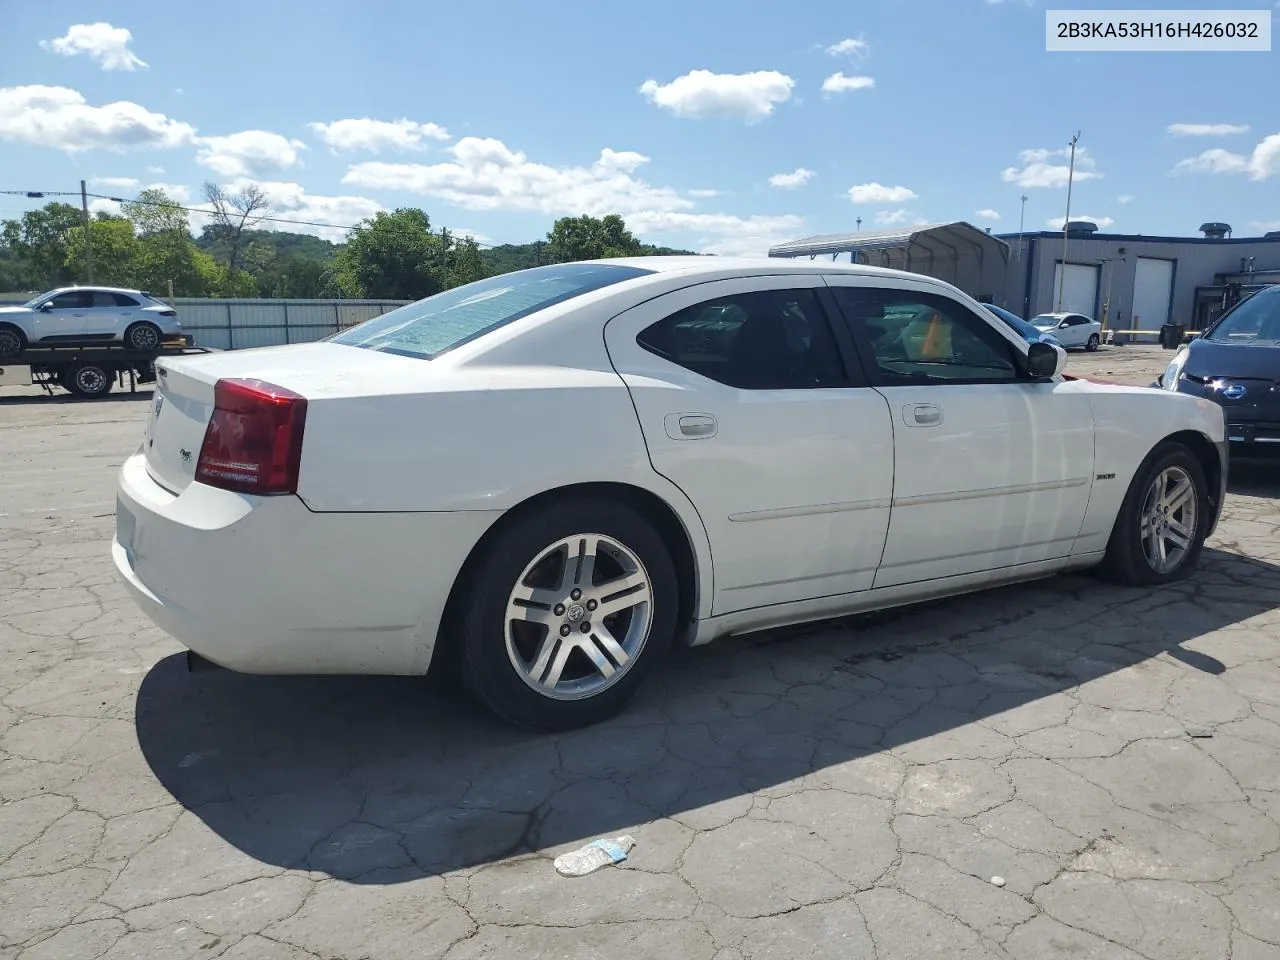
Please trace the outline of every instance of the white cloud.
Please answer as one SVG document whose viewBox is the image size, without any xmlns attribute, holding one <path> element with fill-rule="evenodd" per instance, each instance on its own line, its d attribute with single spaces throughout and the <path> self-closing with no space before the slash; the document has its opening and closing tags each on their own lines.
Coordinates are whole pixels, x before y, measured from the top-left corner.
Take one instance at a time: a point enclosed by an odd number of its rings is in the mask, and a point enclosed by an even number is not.
<svg viewBox="0 0 1280 960">
<path fill-rule="evenodd" d="M 467 137 L 450 148 L 451 161 L 434 164 L 401 164 L 372 161 L 351 165 L 342 183 L 371 189 L 405 191 L 440 199 L 471 210 L 502 210 L 531 212 L 551 216 L 619 213 L 637 235 L 662 237 L 673 243 L 715 253 L 765 253 L 772 244 L 795 237 L 805 222 L 797 216 L 741 216 L 724 213 L 695 213 L 696 202 L 674 189 L 649 182 L 636 174 L 650 159 L 638 152 L 604 149 L 592 165 L 557 167 L 533 162 L 523 152 L 512 150 L 499 140 Z"/>
<path fill-rule="evenodd" d="M 840 71 L 825 78 L 822 85 L 822 90 L 827 93 L 840 93 L 873 88 L 875 84 L 874 78 L 867 76 L 846 76 Z"/>
<path fill-rule="evenodd" d="M 127 190 L 136 190 L 141 188 L 141 181 L 135 178 L 125 177 L 97 177 L 88 179 L 88 185 Z"/>
<path fill-rule="evenodd" d="M 794 79 L 778 71 L 758 71 L 740 74 L 717 74 L 705 69 L 696 69 L 664 85 L 650 78 L 640 86 L 639 91 L 656 106 L 670 111 L 676 116 L 690 118 L 735 117 L 751 122 L 763 120 L 773 113 L 776 105 L 790 99 L 795 83 Z"/>
<path fill-rule="evenodd" d="M 104 70 L 118 70 L 131 71 L 148 66 L 128 48 L 133 36 L 128 29 L 115 27 L 105 22 L 97 22 L 90 24 L 73 24 L 64 36 L 39 42 L 42 48 L 64 56 L 87 55 Z"/>
<path fill-rule="evenodd" d="M 848 191 L 851 202 L 857 204 L 898 203 L 919 198 L 915 192 L 904 186 L 885 186 L 875 182 L 852 186 Z"/>
<path fill-rule="evenodd" d="M 450 148 L 453 160 L 435 164 L 400 164 L 372 161 L 352 165 L 341 182 L 371 189 L 402 190 L 442 199 L 472 210 L 520 210 L 555 215 L 588 213 L 597 216 L 613 212 L 626 213 L 643 210 L 685 210 L 695 206 L 694 201 L 681 196 L 674 189 L 656 186 L 632 175 L 649 159 L 641 154 L 604 149 L 592 166 L 554 167 L 533 162 L 522 152 L 512 150 L 497 139 L 466 137 Z"/>
<path fill-rule="evenodd" d="M 100 106 L 91 106 L 78 91 L 58 86 L 29 85 L 0 88 L 0 139 L 75 152 L 93 149 L 105 149 L 120 152 L 133 149 L 171 148 L 192 143 L 196 132 L 192 126 L 150 111 L 130 101 L 117 101 Z"/>
<path fill-rule="evenodd" d="M 1084 214 L 1072 215 L 1071 222 L 1082 221 L 1089 221 L 1095 223 L 1099 229 L 1105 229 L 1111 226 L 1115 223 L 1114 219 L 1106 216 L 1101 217 Z M 1055 217 L 1046 221 L 1047 225 L 1052 229 L 1057 230 L 1062 230 L 1066 222 L 1064 217 Z"/>
<path fill-rule="evenodd" d="M 1213 173 L 1235 173 L 1247 171 L 1249 164 L 1248 158 L 1220 148 L 1208 149 L 1197 156 L 1180 160 L 1175 166 L 1175 172 L 1179 171 Z"/>
<path fill-rule="evenodd" d="M 164 168 L 159 166 L 147 166 L 146 171 L 154 175 L 163 175 L 165 172 Z"/>
<path fill-rule="evenodd" d="M 469 237 L 481 246 L 496 246 L 500 243 L 484 233 L 466 228 L 456 228 L 450 227 L 449 229 L 451 234 L 455 240 L 462 240 Z"/>
<path fill-rule="evenodd" d="M 1272 220 L 1268 221 L 1254 220 L 1249 222 L 1250 227 L 1266 232 L 1280 230 L 1280 220 Z"/>
<path fill-rule="evenodd" d="M 350 195 L 330 196 L 308 194 L 304 187 L 296 182 L 261 181 L 241 177 L 225 185 L 230 191 L 238 191 L 251 184 L 256 184 L 265 194 L 270 204 L 267 216 L 298 221 L 308 221 L 308 224 L 263 221 L 255 228 L 305 233 L 336 241 L 345 237 L 348 228 L 386 208 L 380 203 L 367 197 Z"/>
<path fill-rule="evenodd" d="M 1116 197 L 1116 202 L 1122 205 L 1128 205 L 1135 197 L 1131 194 L 1124 194 Z"/>
<path fill-rule="evenodd" d="M 869 44 L 864 39 L 860 38 L 846 38 L 826 48 L 828 54 L 834 56 L 850 56 L 861 58 L 869 52 Z"/>
<path fill-rule="evenodd" d="M 674 244 L 691 246 L 699 252 L 727 256 L 765 256 L 770 247 L 796 237 L 804 227 L 805 219 L 792 215 L 742 217 L 730 214 L 710 213 L 704 214 L 663 211 L 643 211 L 627 217 L 627 226 L 647 240 L 666 238 Z M 679 240 L 684 236 L 693 237 L 691 241 Z"/>
<path fill-rule="evenodd" d="M 804 167 L 800 167 L 789 173 L 780 173 L 772 175 L 769 179 L 769 183 L 774 187 L 786 189 L 797 188 L 807 183 L 814 176 L 814 172 Z"/>
<path fill-rule="evenodd" d="M 713 189 L 705 189 L 699 188 L 687 190 L 687 194 L 691 197 L 696 198 L 711 198 L 719 195 L 720 191 Z"/>
<path fill-rule="evenodd" d="M 223 177 L 260 177 L 285 170 L 300 163 L 299 152 L 306 147 L 301 141 L 263 130 L 246 130 L 228 135 L 201 138 L 196 161 Z"/>
<path fill-rule="evenodd" d="M 1001 220 L 1001 214 L 996 210 L 989 208 L 985 208 L 976 211 L 975 214 L 978 218 L 988 220 Z"/>
<path fill-rule="evenodd" d="M 1001 174 L 1002 179 L 1024 188 L 1052 188 L 1067 186 L 1070 169 L 1068 149 L 1052 150 L 1040 148 L 1024 150 L 1019 153 L 1019 159 L 1024 163 L 1022 167 L 1008 167 Z M 1096 163 L 1085 147 L 1080 147 L 1076 149 L 1074 177 L 1075 182 L 1102 178 L 1103 174 L 1096 170 Z"/>
<path fill-rule="evenodd" d="M 1202 123 L 1183 123 L 1172 123 L 1166 128 L 1169 135 L 1174 136 L 1226 136 L 1246 133 L 1250 129 L 1248 125 L 1239 125 L 1223 123 L 1210 124 Z"/>
<path fill-rule="evenodd" d="M 1255 148 L 1250 160 L 1250 173 L 1252 179 L 1261 180 L 1280 175 L 1280 132 L 1264 138 Z"/>
<path fill-rule="evenodd" d="M 335 153 L 362 150 L 374 153 L 390 150 L 408 151 L 422 149 L 426 140 L 443 141 L 450 139 L 448 131 L 434 123 L 422 123 L 401 118 L 395 121 L 384 121 L 367 118 L 337 120 L 330 123 L 314 122 L 308 125 Z"/>
<path fill-rule="evenodd" d="M 877 211 L 874 215 L 874 219 L 877 224 L 886 226 L 906 223 L 911 216 L 910 212 L 904 209 L 897 209 L 895 210 L 885 210 Z"/>
</svg>

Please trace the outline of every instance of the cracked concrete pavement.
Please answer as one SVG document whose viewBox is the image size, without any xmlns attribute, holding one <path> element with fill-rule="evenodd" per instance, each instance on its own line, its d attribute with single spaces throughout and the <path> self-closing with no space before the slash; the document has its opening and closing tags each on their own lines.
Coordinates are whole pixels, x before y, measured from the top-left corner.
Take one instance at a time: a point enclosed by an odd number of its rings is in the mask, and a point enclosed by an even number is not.
<svg viewBox="0 0 1280 960">
<path fill-rule="evenodd" d="M 618 721 L 552 738 L 502 728 L 437 682 L 379 678 L 277 679 L 186 672 L 179 647 L 141 617 L 114 579 L 108 557 L 116 466 L 139 439 L 148 395 L 83 404 L 6 389 L 0 399 L 0 959 L 22 960 L 405 958 L 553 957 L 754 958 L 1278 960 L 1280 952 L 1280 468 L 1237 469 L 1225 518 L 1195 580 L 1152 592 L 1111 587 L 1086 576 L 1065 577 L 921 607 L 724 642 L 682 654 Z M 628 832 L 638 841 L 627 863 L 574 881 L 556 876 L 550 859 L 588 840 Z M 1072 358 L 1070 370 L 1144 383 L 1167 362 L 1167 352 L 1127 348 Z"/>
</svg>

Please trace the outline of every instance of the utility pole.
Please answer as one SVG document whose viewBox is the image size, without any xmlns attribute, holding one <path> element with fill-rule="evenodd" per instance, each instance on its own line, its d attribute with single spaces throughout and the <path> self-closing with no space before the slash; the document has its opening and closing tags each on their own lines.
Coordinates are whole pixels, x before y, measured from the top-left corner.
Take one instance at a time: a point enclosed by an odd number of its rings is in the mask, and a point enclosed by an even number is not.
<svg viewBox="0 0 1280 960">
<path fill-rule="evenodd" d="M 1076 146 L 1081 134 L 1078 130 L 1073 136 L 1070 142 L 1070 155 L 1066 207 L 1063 229 L 1063 252 L 1061 272 L 1056 309 L 1057 312 L 1061 312 L 1066 273 L 1071 200 Z"/>
<path fill-rule="evenodd" d="M 1022 257 L 1024 240 L 1023 239 L 1025 220 L 1025 206 L 1028 199 L 1028 195 L 1024 194 L 1020 198 L 1021 202 L 1020 223 L 1019 227 L 1017 260 L 1020 262 Z"/>
<path fill-rule="evenodd" d="M 861 224 L 862 222 L 862 218 L 857 216 L 856 221 L 857 230 L 860 231 Z"/>
<path fill-rule="evenodd" d="M 94 262 L 92 245 L 90 220 L 87 202 L 87 189 L 85 180 L 81 180 L 82 215 L 85 237 L 87 280 L 91 284 L 94 278 Z"/>
</svg>

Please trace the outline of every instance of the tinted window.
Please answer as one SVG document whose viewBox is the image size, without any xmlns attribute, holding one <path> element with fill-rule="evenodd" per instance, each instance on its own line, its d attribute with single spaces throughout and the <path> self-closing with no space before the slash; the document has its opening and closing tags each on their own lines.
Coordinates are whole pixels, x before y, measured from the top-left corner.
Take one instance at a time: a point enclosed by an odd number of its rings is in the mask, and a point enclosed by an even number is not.
<svg viewBox="0 0 1280 960">
<path fill-rule="evenodd" d="M 880 288 L 832 287 L 832 291 L 862 344 L 866 344 L 874 361 L 876 382 L 883 385 L 917 382 L 1009 382 L 1018 378 L 1013 346 L 996 332 L 992 325 L 956 301 L 938 295 Z"/>
<path fill-rule="evenodd" d="M 1280 285 L 1260 291 L 1238 305 L 1226 315 L 1204 338 L 1212 341 L 1244 343 L 1263 342 L 1274 344 L 1280 342 Z"/>
<path fill-rule="evenodd" d="M 688 307 L 643 330 L 637 338 L 642 348 L 718 382 L 745 389 L 794 389 L 843 384 L 845 377 L 837 349 L 815 293 L 810 289 L 755 292 L 729 296 Z"/>
<path fill-rule="evenodd" d="M 81 309 L 91 307 L 93 300 L 93 294 L 88 291 L 74 291 L 57 295 L 50 301 L 53 309 Z"/>
<path fill-rule="evenodd" d="M 139 305 L 138 301 L 131 297 L 120 293 L 111 293 L 109 296 L 113 299 L 114 305 L 120 307 L 136 307 Z"/>
<path fill-rule="evenodd" d="M 418 358 L 429 359 L 539 310 L 607 286 L 652 273 L 648 270 L 616 264 L 570 263 L 529 269 L 481 280 L 419 300 L 327 338 L 331 342 Z"/>
<path fill-rule="evenodd" d="M 117 305 L 117 301 L 114 295 L 108 292 L 96 291 L 92 295 L 92 305 L 96 308 L 115 308 Z"/>
</svg>

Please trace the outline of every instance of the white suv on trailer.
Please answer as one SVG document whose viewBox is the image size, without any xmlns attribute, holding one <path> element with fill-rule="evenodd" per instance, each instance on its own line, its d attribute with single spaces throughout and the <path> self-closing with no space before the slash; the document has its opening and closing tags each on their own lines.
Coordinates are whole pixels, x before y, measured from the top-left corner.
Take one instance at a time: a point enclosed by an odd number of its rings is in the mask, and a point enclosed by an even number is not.
<svg viewBox="0 0 1280 960">
<path fill-rule="evenodd" d="M 76 286 L 55 289 L 41 294 L 21 306 L 0 308 L 0 357 L 13 358 L 32 346 L 119 344 L 147 353 L 158 352 L 165 338 L 181 335 L 182 327 L 175 310 L 166 303 L 143 291 L 100 286 Z"/>
</svg>

